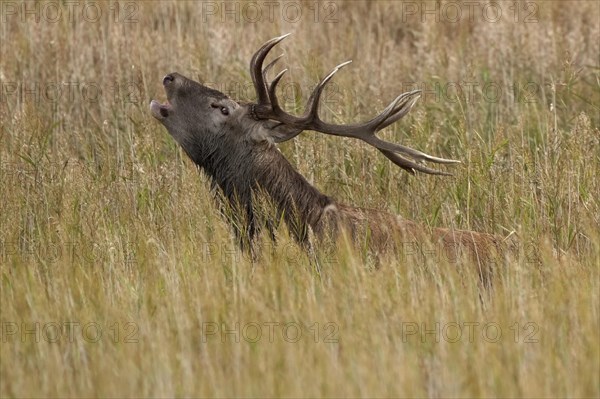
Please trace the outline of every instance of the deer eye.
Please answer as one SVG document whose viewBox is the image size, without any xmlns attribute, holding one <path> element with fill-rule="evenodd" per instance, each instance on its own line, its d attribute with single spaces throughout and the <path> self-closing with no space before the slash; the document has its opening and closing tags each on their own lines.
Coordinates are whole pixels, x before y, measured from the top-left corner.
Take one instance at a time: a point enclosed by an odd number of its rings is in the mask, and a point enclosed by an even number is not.
<svg viewBox="0 0 600 399">
<path fill-rule="evenodd" d="M 219 105 L 219 104 L 212 103 L 211 106 L 213 108 L 219 108 L 222 114 L 225 115 L 229 115 L 229 110 L 227 107 Z"/>
</svg>

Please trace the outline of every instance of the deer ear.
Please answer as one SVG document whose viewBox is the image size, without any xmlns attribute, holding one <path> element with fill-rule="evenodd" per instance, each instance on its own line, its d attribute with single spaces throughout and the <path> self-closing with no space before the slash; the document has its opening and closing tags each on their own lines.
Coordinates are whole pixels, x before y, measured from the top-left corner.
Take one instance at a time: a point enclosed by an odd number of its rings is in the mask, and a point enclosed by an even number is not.
<svg viewBox="0 0 600 399">
<path fill-rule="evenodd" d="M 276 143 L 284 142 L 292 139 L 302 132 L 304 130 L 288 126 L 276 121 L 266 120 L 261 122 L 264 134 L 265 134 Z"/>
<path fill-rule="evenodd" d="M 254 141 L 261 142 L 279 143 L 290 140 L 302 132 L 302 129 L 294 128 L 287 126 L 275 121 L 266 120 L 256 122 L 256 127 L 252 132 L 251 137 Z"/>
</svg>

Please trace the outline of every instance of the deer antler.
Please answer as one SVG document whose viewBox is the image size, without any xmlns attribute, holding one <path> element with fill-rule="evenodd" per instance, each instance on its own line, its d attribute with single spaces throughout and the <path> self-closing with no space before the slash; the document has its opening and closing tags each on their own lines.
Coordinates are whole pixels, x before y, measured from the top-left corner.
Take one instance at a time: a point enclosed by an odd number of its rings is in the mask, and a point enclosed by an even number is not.
<svg viewBox="0 0 600 399">
<path fill-rule="evenodd" d="M 433 169 L 416 162 L 425 161 L 443 164 L 461 163 L 460 161 L 435 157 L 399 144 L 392 143 L 379 139 L 375 133 L 396 122 L 407 114 L 420 96 L 420 89 L 401 94 L 385 108 L 383 112 L 369 121 L 360 124 L 338 125 L 327 123 L 320 119 L 318 112 L 320 97 L 326 85 L 337 72 L 352 61 L 344 62 L 336 67 L 320 81 L 311 94 L 309 98 L 302 116 L 294 116 L 284 111 L 279 105 L 276 95 L 277 85 L 287 71 L 286 68 L 278 74 L 269 85 L 266 81 L 266 74 L 281 57 L 277 57 L 263 69 L 263 63 L 270 50 L 290 34 L 288 34 L 268 40 L 254 55 L 251 60 L 250 71 L 257 96 L 257 104 L 252 105 L 251 112 L 254 118 L 258 120 L 270 119 L 279 122 L 275 127 L 283 125 L 291 129 L 289 133 L 277 136 L 276 141 L 281 142 L 289 140 L 304 130 L 313 130 L 318 132 L 337 136 L 357 138 L 376 148 L 396 165 L 413 174 L 417 171 L 429 174 L 447 175 L 451 174 Z M 408 156 L 414 160 L 409 160 L 401 155 Z"/>
</svg>

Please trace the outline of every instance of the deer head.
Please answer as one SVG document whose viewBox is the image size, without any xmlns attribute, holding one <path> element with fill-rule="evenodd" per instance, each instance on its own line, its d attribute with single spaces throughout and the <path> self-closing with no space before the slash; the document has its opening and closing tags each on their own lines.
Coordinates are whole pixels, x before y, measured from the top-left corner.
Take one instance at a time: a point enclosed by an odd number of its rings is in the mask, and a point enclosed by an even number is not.
<svg viewBox="0 0 600 399">
<path fill-rule="evenodd" d="M 401 94 L 386 107 L 381 114 L 366 122 L 358 124 L 338 125 L 325 122 L 318 115 L 320 97 L 326 85 L 339 70 L 351 62 L 346 62 L 336 67 L 320 81 L 310 96 L 303 115 L 295 116 L 286 112 L 280 107 L 275 90 L 287 70 L 280 71 L 271 82 L 267 83 L 267 73 L 274 66 L 281 56 L 276 58 L 263 69 L 263 63 L 270 50 L 289 35 L 285 35 L 268 41 L 255 53 L 250 62 L 250 71 L 257 97 L 256 103 L 249 104 L 236 102 L 220 92 L 204 86 L 177 73 L 165 75 L 163 82 L 168 102 L 163 104 L 153 100 L 150 107 L 153 116 L 160 121 L 193 161 L 208 174 L 230 200 L 234 199 L 244 212 L 250 228 L 249 234 L 253 236 L 254 216 L 252 198 L 253 191 L 258 188 L 266 191 L 284 216 L 297 212 L 304 224 L 313 226 L 321 216 L 325 207 L 333 203 L 332 199 L 322 194 L 293 169 L 274 144 L 292 139 L 306 129 L 326 134 L 359 139 L 376 148 L 396 165 L 413 174 L 417 171 L 429 174 L 449 174 L 423 165 L 423 161 L 445 164 L 454 163 L 458 161 L 434 157 L 404 146 L 379 139 L 376 133 L 400 119 L 408 113 L 421 94 L 418 90 Z"/>
</svg>

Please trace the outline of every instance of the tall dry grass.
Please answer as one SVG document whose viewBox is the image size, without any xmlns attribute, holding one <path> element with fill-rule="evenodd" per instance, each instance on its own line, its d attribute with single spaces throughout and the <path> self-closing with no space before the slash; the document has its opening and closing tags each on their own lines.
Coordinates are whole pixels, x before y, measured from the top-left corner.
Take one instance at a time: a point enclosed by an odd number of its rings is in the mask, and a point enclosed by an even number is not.
<svg viewBox="0 0 600 399">
<path fill-rule="evenodd" d="M 0 396 L 467 396 L 596 397 L 600 395 L 599 289 L 600 141 L 600 5 L 592 1 L 478 3 L 470 15 L 464 2 L 327 2 L 323 3 L 121 2 L 14 2 L 0 2 L 0 269 L 1 289 Z M 500 269 L 492 291 L 479 291 L 476 275 L 438 250 L 424 253 L 410 245 L 394 260 L 374 271 L 371 260 L 345 246 L 318 254 L 318 265 L 285 237 L 275 246 L 264 240 L 261 260 L 254 263 L 239 251 L 211 198 L 207 182 L 148 112 L 149 98 L 164 99 L 161 77 L 176 70 L 241 99 L 252 100 L 247 65 L 252 52 L 266 39 L 287 32 L 295 33 L 281 46 L 290 74 L 284 94 L 287 109 L 300 111 L 310 87 L 334 65 L 351 58 L 355 62 L 336 77 L 322 111 L 329 120 L 347 122 L 364 119 L 381 110 L 397 93 L 416 87 L 426 90 L 421 101 L 404 120 L 382 133 L 385 137 L 432 153 L 464 160 L 452 178 L 406 175 L 362 143 L 308 133 L 280 147 L 297 169 L 323 191 L 347 203 L 384 209 L 432 226 L 451 226 L 519 237 L 519 257 Z M 452 10 L 462 10 L 458 24 Z"/>
</svg>

